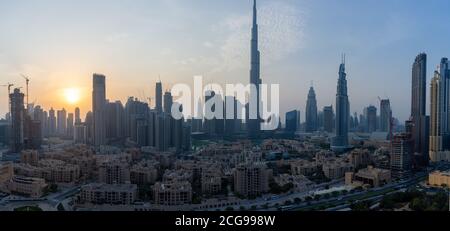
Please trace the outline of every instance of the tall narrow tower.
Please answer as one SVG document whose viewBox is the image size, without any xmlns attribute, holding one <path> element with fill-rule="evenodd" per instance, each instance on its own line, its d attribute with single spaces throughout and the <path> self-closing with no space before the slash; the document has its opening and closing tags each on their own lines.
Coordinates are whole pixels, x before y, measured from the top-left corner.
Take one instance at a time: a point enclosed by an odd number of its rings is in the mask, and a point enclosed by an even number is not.
<svg viewBox="0 0 450 231">
<path fill-rule="evenodd" d="M 426 116 L 426 91 L 427 59 L 427 55 L 424 53 L 420 53 L 416 58 L 412 68 L 412 87 L 411 110 L 411 119 L 414 125 L 412 133 L 412 137 L 414 142 L 414 146 L 413 151 L 420 156 L 419 165 L 424 165 L 428 162 L 429 140 L 429 117 Z"/>
<path fill-rule="evenodd" d="M 311 85 L 311 87 L 308 94 L 306 108 L 306 132 L 313 132 L 317 131 L 318 125 L 318 113 L 316 95 L 313 87 Z"/>
<path fill-rule="evenodd" d="M 156 102 L 155 109 L 158 113 L 162 113 L 163 111 L 163 100 L 162 85 L 161 81 L 159 81 L 156 83 L 155 90 L 155 98 Z"/>
<path fill-rule="evenodd" d="M 93 131 L 94 145 L 97 146 L 106 145 L 106 124 L 105 120 L 106 116 L 106 92 L 105 75 L 95 74 L 93 76 L 93 99 L 92 97 L 93 102 L 92 107 L 93 105 Z"/>
<path fill-rule="evenodd" d="M 339 71 L 339 77 L 337 86 L 336 103 L 336 137 L 333 138 L 332 145 L 332 149 L 338 151 L 344 150 L 348 148 L 348 136 L 349 108 L 350 108 L 349 103 L 347 91 L 347 84 L 345 68 L 345 58 L 343 58 Z"/>
<path fill-rule="evenodd" d="M 250 93 L 252 97 L 256 97 L 257 101 L 256 112 L 257 118 L 248 118 L 248 132 L 250 137 L 257 137 L 260 131 L 261 126 L 259 118 L 260 106 L 260 90 L 259 88 L 262 81 L 260 78 L 260 52 L 258 48 L 258 32 L 257 15 L 256 0 L 254 0 L 253 13 L 252 35 L 251 40 L 251 59 L 250 80 L 250 84 L 256 86 L 256 93 L 253 89 Z M 249 111 L 252 107 L 248 107 Z"/>
</svg>

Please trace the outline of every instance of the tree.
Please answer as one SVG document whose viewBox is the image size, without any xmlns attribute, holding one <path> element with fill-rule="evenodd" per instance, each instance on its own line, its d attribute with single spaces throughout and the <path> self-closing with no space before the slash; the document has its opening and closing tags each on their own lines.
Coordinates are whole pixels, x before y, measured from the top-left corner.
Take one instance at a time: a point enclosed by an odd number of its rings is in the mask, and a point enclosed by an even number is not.
<svg viewBox="0 0 450 231">
<path fill-rule="evenodd" d="M 427 205 L 425 201 L 421 198 L 414 198 L 410 205 L 410 208 L 414 210 L 415 211 L 425 211 L 427 209 Z"/>
<path fill-rule="evenodd" d="M 296 204 L 300 204 L 302 201 L 302 199 L 300 198 L 294 198 L 294 203 Z"/>
</svg>

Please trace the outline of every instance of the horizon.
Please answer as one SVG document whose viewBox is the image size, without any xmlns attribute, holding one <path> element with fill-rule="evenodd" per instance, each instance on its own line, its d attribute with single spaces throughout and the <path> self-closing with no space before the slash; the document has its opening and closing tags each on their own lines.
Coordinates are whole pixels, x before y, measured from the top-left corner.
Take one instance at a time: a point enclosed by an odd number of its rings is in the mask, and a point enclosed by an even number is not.
<svg viewBox="0 0 450 231">
<path fill-rule="evenodd" d="M 4 76 L 0 85 L 10 82 L 25 87 L 25 82 L 19 74 L 30 76 L 30 100 L 48 110 L 52 107 L 56 110 L 64 108 L 72 113 L 76 106 L 81 108 L 82 119 L 91 108 L 92 73 L 101 73 L 106 76 L 107 98 L 111 101 L 119 100 L 124 104 L 128 97 L 136 97 L 143 101 L 154 94 L 154 85 L 160 77 L 165 90 L 178 83 L 190 84 L 193 76 L 202 75 L 207 83 L 248 83 L 250 66 L 250 37 L 252 1 L 246 2 L 244 8 L 241 1 L 215 1 L 215 5 L 202 0 L 190 4 L 185 1 L 138 1 L 124 3 L 119 1 L 108 1 L 108 5 L 101 1 L 56 1 L 46 0 L 36 4 L 21 2 L 0 2 L 0 13 L 5 20 L 0 20 L 0 30 L 9 32 L 0 38 L 0 75 Z M 308 91 L 312 81 L 317 95 L 318 109 L 335 104 L 336 87 L 341 53 L 347 53 L 347 75 L 351 113 L 361 114 L 365 106 L 374 105 L 379 109 L 378 97 L 390 99 L 394 115 L 402 124 L 410 115 L 411 68 L 417 54 L 424 52 L 428 54 L 427 91 L 433 73 L 441 58 L 450 55 L 449 32 L 443 32 L 435 21 L 448 21 L 450 16 L 445 12 L 447 1 L 421 2 L 412 7 L 402 1 L 395 2 L 385 1 L 269 1 L 258 1 L 261 41 L 261 76 L 263 83 L 280 83 L 280 114 L 283 119 L 287 111 L 300 110 L 303 122 Z M 2 88 L 0 114 L 2 119 L 7 111 L 6 90 Z M 375 41 L 369 39 L 382 36 Z M 101 8 L 104 14 L 96 12 Z"/>
</svg>

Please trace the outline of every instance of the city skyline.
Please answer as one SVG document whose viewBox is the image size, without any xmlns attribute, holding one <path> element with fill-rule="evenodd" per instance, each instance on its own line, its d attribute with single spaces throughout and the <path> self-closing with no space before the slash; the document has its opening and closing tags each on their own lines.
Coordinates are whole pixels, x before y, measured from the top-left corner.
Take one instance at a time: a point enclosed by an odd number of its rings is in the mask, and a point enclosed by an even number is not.
<svg viewBox="0 0 450 231">
<path fill-rule="evenodd" d="M 26 2 L 16 3 L 2 3 L 2 16 L 18 20 L 1 22 L 0 27 L 11 32 L 0 40 L 0 72 L 4 77 L 1 84 L 8 82 L 24 87 L 26 82 L 20 77 L 21 72 L 31 77 L 30 102 L 35 101 L 46 109 L 65 109 L 72 112 L 76 106 L 81 108 L 83 116 L 91 108 L 90 95 L 91 73 L 100 72 L 108 77 L 107 99 L 120 100 L 124 104 L 129 96 L 135 96 L 146 102 L 146 97 L 154 95 L 154 83 L 161 77 L 165 90 L 180 82 L 189 82 L 193 75 L 204 75 L 208 82 L 248 82 L 248 67 L 252 1 L 248 1 L 248 7 L 239 7 L 237 1 L 227 4 L 221 1 L 209 7 L 203 2 L 189 4 L 179 1 L 157 1 L 153 3 L 138 2 L 126 4 L 112 1 L 105 5 L 106 11 L 115 12 L 122 6 L 134 13 L 117 17 L 96 15 L 90 10 L 82 14 L 82 19 L 75 16 L 87 3 L 82 1 L 78 3 L 43 1 L 34 12 Z M 351 111 L 361 114 L 366 104 L 378 105 L 377 96 L 390 99 L 394 117 L 403 122 L 409 117 L 410 81 L 412 57 L 423 51 L 428 54 L 427 83 L 428 88 L 436 65 L 446 52 L 445 35 L 434 39 L 438 42 L 430 42 L 424 30 L 431 31 L 439 29 L 439 25 L 413 17 L 417 10 L 399 3 L 382 2 L 376 6 L 372 3 L 351 3 L 357 8 L 361 8 L 360 23 L 350 23 L 351 17 L 343 14 L 350 3 L 295 1 L 258 1 L 261 36 L 261 51 L 264 55 L 261 65 L 261 78 L 270 83 L 281 83 L 281 115 L 290 110 L 305 111 L 306 99 L 310 81 L 314 80 L 319 109 L 326 105 L 334 105 L 335 72 L 341 51 L 347 53 L 349 94 L 351 101 Z M 364 22 L 383 37 L 378 45 L 366 43 L 367 49 L 362 49 L 361 45 L 368 35 L 362 26 Z M 442 14 L 442 4 L 432 3 L 422 3 L 424 8 L 434 11 L 433 17 L 443 19 L 449 16 Z M 378 19 L 364 9 L 369 6 L 388 10 Z M 7 94 L 0 94 L 0 113 L 2 118 L 7 110 Z M 314 13 L 323 4 L 333 6 L 326 9 L 335 9 L 337 13 L 324 12 L 321 16 Z M 186 33 L 187 28 L 194 29 L 195 34 L 183 39 L 172 39 Z M 330 36 L 332 32 L 339 35 L 340 31 L 355 32 L 353 37 Z M 49 3 L 53 3 L 53 10 L 44 15 L 40 13 Z M 53 20 L 70 9 L 70 13 L 60 23 Z M 214 7 L 223 7 L 223 13 L 212 15 Z M 187 20 L 186 14 L 194 11 L 195 18 Z M 24 41 L 19 34 L 34 34 Z M 205 18 L 211 19 L 213 26 L 202 22 Z M 166 15 L 156 12 L 156 9 L 171 12 Z M 143 27 L 156 33 L 140 31 Z M 340 30 L 327 30 L 332 25 Z M 9 17 L 11 13 L 22 17 Z M 99 29 L 98 24 L 104 25 L 104 29 Z M 385 86 L 386 80 L 393 83 Z M 236 53 L 241 47 L 244 52 Z M 95 25 L 88 25 L 91 19 Z M 388 54 L 389 58 L 379 58 Z M 299 89 L 304 94 L 296 94 Z M 125 21 L 117 26 L 119 20 Z M 269 21 L 269 16 L 276 19 Z M 135 25 L 128 28 L 124 25 Z"/>
<path fill-rule="evenodd" d="M 339 24 L 362 13 L 345 14 L 339 9 L 323 13 L 331 19 L 339 18 L 333 31 L 334 39 L 333 47 L 343 47 L 340 63 L 332 61 L 335 50 L 312 43 L 307 46 L 309 23 L 301 24 L 298 19 L 311 17 L 316 2 L 252 0 L 250 17 L 241 16 L 231 21 L 232 29 L 224 48 L 208 36 L 225 28 L 217 28 L 202 39 L 211 56 L 179 62 L 178 57 L 202 54 L 201 50 L 185 51 L 193 48 L 203 32 L 189 30 L 197 27 L 189 21 L 206 17 L 210 23 L 216 16 L 197 15 L 193 18 L 183 14 L 183 9 L 196 13 L 211 10 L 213 6 L 201 8 L 203 2 L 187 5 L 179 0 L 161 0 L 150 4 L 141 2 L 104 4 L 107 13 L 78 17 L 82 29 L 94 28 L 92 40 L 76 40 L 86 35 L 61 22 L 60 28 L 53 31 L 50 25 L 42 27 L 55 34 L 36 33 L 30 40 L 48 38 L 14 61 L 21 63 L 24 56 L 46 57 L 16 74 L 9 73 L 26 84 L 24 88 L 12 80 L 0 85 L 9 95 L 7 119 L 0 119 L 0 211 L 237 211 L 448 211 L 450 192 L 450 71 L 448 59 L 443 55 L 430 83 L 428 76 L 435 49 L 408 54 L 422 43 L 410 41 L 419 35 L 407 30 L 408 37 L 399 36 L 397 29 L 408 28 L 408 24 L 389 21 L 386 37 L 364 41 L 364 47 L 356 41 L 362 38 L 352 31 L 352 46 L 341 45 L 348 39 L 346 26 L 370 28 L 366 36 L 377 30 L 363 20 L 343 26 Z M 171 46 L 157 34 L 151 36 L 144 26 L 139 33 L 108 38 L 110 44 L 99 50 L 101 42 L 93 38 L 106 29 L 134 30 L 134 26 L 149 24 L 154 28 L 165 29 L 173 37 L 183 30 L 187 36 L 176 38 L 175 50 L 164 59 L 153 59 L 164 55 L 151 52 L 153 46 L 164 49 Z M 71 8 L 69 18 L 86 2 L 69 3 L 64 0 L 52 6 L 50 12 L 32 11 L 44 18 L 64 12 L 62 6 Z M 309 84 L 309 91 L 303 92 L 301 81 L 319 56 L 321 62 Z M 357 7 L 370 7 L 384 15 L 387 4 L 382 1 L 382 6 L 352 2 Z M 246 226 L 251 224 L 238 224 L 238 216 L 221 216 L 226 224 L 232 226 Z M 59 69 L 62 74 L 53 79 L 38 63 L 46 63 L 49 71 Z M 144 16 L 132 13 L 146 9 L 156 7 L 159 14 Z M 90 69 L 97 69 L 89 73 L 89 83 L 83 89 L 84 77 L 65 76 L 65 73 L 84 75 Z M 154 80 L 142 77 L 157 69 L 168 69 Z M 321 77 L 328 72 L 328 66 L 333 67 L 333 79 L 324 84 Z M 74 35 L 64 41 L 58 40 L 62 27 Z M 146 44 L 124 42 L 138 34 Z M 116 26 L 108 27 L 113 21 L 98 21 L 104 16 L 109 19 L 123 19 Z M 166 24 L 164 10 L 166 6 L 174 24 Z M 237 12 L 233 2 L 226 5 L 224 12 Z M 114 7 L 126 9 L 138 6 L 134 11 L 118 11 L 111 17 Z M 151 20 L 134 24 L 128 18 Z M 176 226 L 184 225 L 185 215 L 177 220 Z M 4 66 L 0 47 L 0 75 Z M 59 45 L 69 50 L 51 51 Z M 68 69 L 54 60 L 64 63 L 70 60 Z M 403 62 L 408 63 L 407 74 L 403 72 Z M 209 219 L 195 218 L 202 220 L 206 230 Z M 449 52 L 440 43 L 440 52 Z M 342 7 L 349 7 L 348 2 L 340 2 Z M 439 39 L 434 39 L 426 44 L 436 44 Z M 79 56 L 72 54 L 69 49 L 77 50 Z M 395 8 L 399 2 L 395 2 L 388 6 Z M 313 55 L 300 58 L 313 50 Z M 11 8 L 27 5 L 11 4 Z"/>
</svg>

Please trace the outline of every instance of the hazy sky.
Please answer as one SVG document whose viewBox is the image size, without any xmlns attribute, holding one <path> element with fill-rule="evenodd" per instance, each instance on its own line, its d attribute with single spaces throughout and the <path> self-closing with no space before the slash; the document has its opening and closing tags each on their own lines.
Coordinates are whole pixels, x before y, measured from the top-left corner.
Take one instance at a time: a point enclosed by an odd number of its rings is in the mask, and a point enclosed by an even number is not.
<svg viewBox="0 0 450 231">
<path fill-rule="evenodd" d="M 69 105 L 61 93 L 67 88 L 78 88 L 83 94 L 80 104 L 83 115 L 90 107 L 92 73 L 101 73 L 107 75 L 107 95 L 109 99 L 125 101 L 129 95 L 144 99 L 154 94 L 154 84 L 160 74 L 165 89 L 176 83 L 191 83 L 193 75 L 203 75 L 207 82 L 230 83 L 248 83 L 251 15 L 251 0 L 239 0 L 66 0 L 0 0 L 0 85 L 11 82 L 24 87 L 24 82 L 18 74 L 23 73 L 31 77 L 30 100 L 42 105 L 47 109 L 51 106 L 73 110 L 74 105 Z M 390 97 L 394 115 L 404 121 L 409 116 L 410 108 L 411 65 L 418 53 L 423 51 L 429 54 L 428 80 L 442 56 L 450 56 L 450 0 L 433 0 L 427 1 L 409 0 L 258 0 L 261 41 L 261 77 L 265 83 L 279 83 L 281 87 L 281 111 L 300 109 L 304 121 L 304 111 L 308 90 L 313 80 L 320 108 L 335 103 L 336 85 L 341 52 L 346 52 L 351 112 L 361 113 L 364 106 L 371 104 L 378 106 L 378 97 Z M 7 89 L 3 88 L 0 95 L 0 115 L 7 111 Z"/>
</svg>

